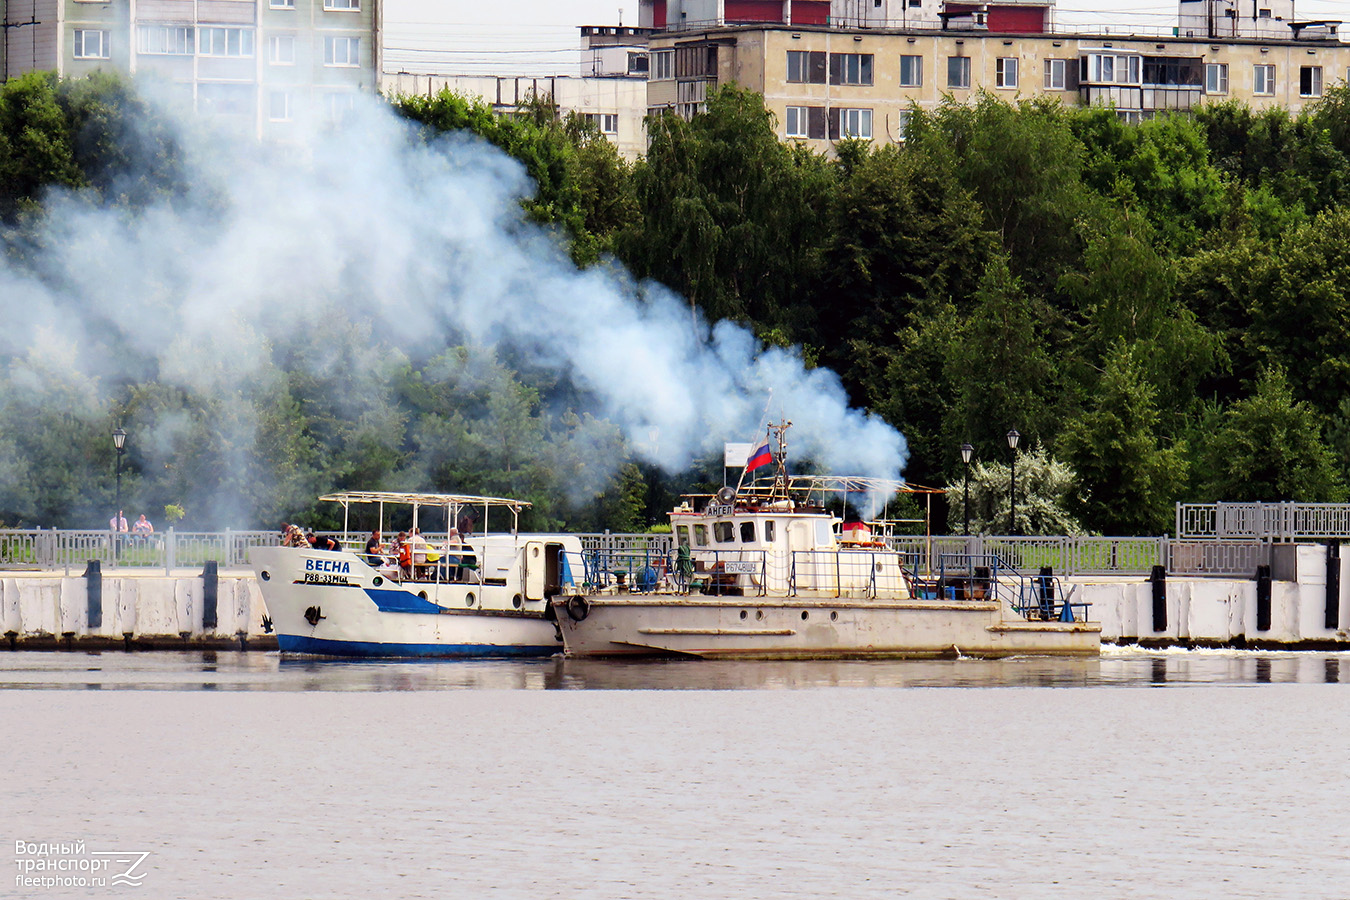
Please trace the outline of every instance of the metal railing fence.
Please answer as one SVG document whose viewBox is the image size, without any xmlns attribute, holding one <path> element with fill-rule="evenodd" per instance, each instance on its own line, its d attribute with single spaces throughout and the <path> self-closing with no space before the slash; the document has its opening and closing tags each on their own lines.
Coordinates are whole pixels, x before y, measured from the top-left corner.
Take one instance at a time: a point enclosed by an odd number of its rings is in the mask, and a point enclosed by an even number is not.
<svg viewBox="0 0 1350 900">
<path fill-rule="evenodd" d="M 1281 502 L 1275 503 L 1233 503 L 1219 502 L 1206 504 L 1190 503 L 1177 503 L 1175 516 L 1176 534 L 1183 540 L 1219 540 L 1282 541 L 1350 539 L 1350 504 Z"/>
<path fill-rule="evenodd" d="M 1234 533 L 1257 523 L 1251 504 L 1211 504 L 1239 509 L 1180 511 L 1193 530 L 1184 540 L 1162 537 L 1042 536 L 903 536 L 890 539 L 889 548 L 902 554 L 907 568 L 918 575 L 936 571 L 941 554 L 997 555 L 1019 571 L 1036 572 L 1047 566 L 1057 575 L 1143 575 L 1159 564 L 1172 574 L 1252 575 L 1257 567 L 1271 562 L 1271 530 L 1262 539 Z M 224 568 L 246 567 L 251 546 L 277 546 L 280 535 L 272 531 L 177 532 L 172 529 L 150 535 L 116 535 L 105 530 L 0 529 L 0 568 L 79 571 L 90 560 L 98 560 L 106 568 L 158 568 L 199 567 L 212 560 Z M 639 562 L 642 566 L 668 566 L 675 548 L 671 534 L 620 534 L 607 532 L 578 534 L 592 566 L 610 570 Z M 1305 508 L 1281 512 L 1279 522 L 1292 522 L 1299 537 L 1340 537 L 1327 533 L 1340 527 L 1340 515 L 1350 517 L 1350 507 L 1334 504 L 1288 504 Z M 428 533 L 423 536 L 434 545 L 445 536 Z M 1350 518 L 1345 519 L 1345 536 L 1350 538 Z"/>
</svg>

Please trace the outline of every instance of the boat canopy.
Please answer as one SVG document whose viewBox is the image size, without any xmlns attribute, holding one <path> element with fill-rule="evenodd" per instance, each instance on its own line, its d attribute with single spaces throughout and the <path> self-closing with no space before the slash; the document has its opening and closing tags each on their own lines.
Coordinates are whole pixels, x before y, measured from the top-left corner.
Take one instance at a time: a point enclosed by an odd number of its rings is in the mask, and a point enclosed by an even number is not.
<svg viewBox="0 0 1350 900">
<path fill-rule="evenodd" d="M 493 507 L 511 511 L 511 533 L 517 533 L 519 525 L 519 515 L 522 510 L 531 507 L 531 503 L 516 499 L 453 494 L 370 491 L 347 491 L 320 496 L 319 500 L 340 503 L 344 511 L 344 542 L 350 535 L 349 521 L 350 505 L 355 504 L 379 504 L 380 530 L 383 530 L 385 504 L 413 506 L 413 528 L 418 527 L 418 510 L 423 507 L 444 509 L 452 516 L 465 507 L 483 510 L 483 528 L 485 533 L 488 526 L 488 510 Z"/>
</svg>

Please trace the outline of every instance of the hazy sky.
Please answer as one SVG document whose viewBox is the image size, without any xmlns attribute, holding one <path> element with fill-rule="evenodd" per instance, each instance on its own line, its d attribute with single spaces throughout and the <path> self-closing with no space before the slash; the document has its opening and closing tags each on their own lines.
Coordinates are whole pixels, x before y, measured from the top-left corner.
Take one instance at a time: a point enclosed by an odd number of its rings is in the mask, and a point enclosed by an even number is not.
<svg viewBox="0 0 1350 900">
<path fill-rule="evenodd" d="M 619 23 L 621 11 L 623 24 L 637 25 L 637 0 L 508 0 L 496 4 L 455 0 L 385 0 L 386 66 L 395 70 L 467 74 L 477 72 L 532 75 L 574 72 L 579 62 L 577 25 Z M 1113 26 L 1127 24 L 1169 28 L 1176 24 L 1178 3 L 1155 0 L 1064 0 L 1056 6 L 1056 20 L 1063 25 Z M 1350 3 L 1345 0 L 1296 0 L 1298 18 L 1350 18 Z"/>
</svg>

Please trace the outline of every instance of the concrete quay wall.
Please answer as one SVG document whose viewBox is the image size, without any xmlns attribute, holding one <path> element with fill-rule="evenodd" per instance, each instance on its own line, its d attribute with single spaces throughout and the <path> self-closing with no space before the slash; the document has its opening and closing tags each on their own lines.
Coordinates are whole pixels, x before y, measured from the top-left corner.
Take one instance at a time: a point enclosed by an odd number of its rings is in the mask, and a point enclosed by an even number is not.
<svg viewBox="0 0 1350 900">
<path fill-rule="evenodd" d="M 133 646 L 160 648 L 183 647 L 227 647 L 275 648 L 275 638 L 265 634 L 262 623 L 266 608 L 252 572 L 221 572 L 214 579 L 199 572 L 183 572 L 170 575 L 110 572 L 96 578 L 64 577 L 58 573 L 32 572 L 0 572 L 0 631 L 11 648 Z M 214 580 L 214 604 L 209 594 Z"/>
<path fill-rule="evenodd" d="M 0 572 L 0 632 L 10 648 L 141 647 L 224 647 L 275 648 L 275 638 L 264 631 L 265 604 L 251 571 L 224 571 L 215 576 L 187 569 L 170 575 L 113 570 L 95 578 L 67 577 L 51 572 Z M 1155 608 L 1155 586 L 1144 575 L 1078 576 L 1062 580 L 1065 592 L 1073 591 L 1073 601 L 1090 603 L 1090 620 L 1101 622 L 1103 641 L 1151 646 L 1235 646 L 1350 650 L 1350 555 L 1333 563 L 1334 608 L 1329 615 L 1327 549 L 1319 545 L 1301 545 L 1290 550 L 1276 580 L 1269 581 L 1269 598 L 1262 597 L 1255 577 L 1168 577 L 1162 587 L 1162 602 Z M 209 594 L 214 580 L 214 605 Z"/>
</svg>

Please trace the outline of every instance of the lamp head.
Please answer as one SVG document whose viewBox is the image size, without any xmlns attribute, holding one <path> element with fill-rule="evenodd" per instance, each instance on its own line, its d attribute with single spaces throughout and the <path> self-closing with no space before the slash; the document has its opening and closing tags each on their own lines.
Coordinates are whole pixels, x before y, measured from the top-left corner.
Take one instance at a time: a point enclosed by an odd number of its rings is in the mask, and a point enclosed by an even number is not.
<svg viewBox="0 0 1350 900">
<path fill-rule="evenodd" d="M 1014 452 L 1017 448 L 1020 437 L 1019 433 L 1016 429 L 1012 429 L 1007 432 L 1007 438 L 1008 445 Z"/>
</svg>

